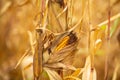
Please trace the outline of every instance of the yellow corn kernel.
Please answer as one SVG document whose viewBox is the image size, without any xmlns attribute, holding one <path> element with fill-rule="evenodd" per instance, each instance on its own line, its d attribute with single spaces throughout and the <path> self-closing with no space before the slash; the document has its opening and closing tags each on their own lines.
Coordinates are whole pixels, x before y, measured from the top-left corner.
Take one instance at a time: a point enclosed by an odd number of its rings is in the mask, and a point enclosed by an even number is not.
<svg viewBox="0 0 120 80">
<path fill-rule="evenodd" d="M 65 47 L 70 37 L 69 36 L 65 36 L 67 37 L 64 37 L 56 48 L 55 50 L 58 51 L 62 49 L 64 47 Z"/>
</svg>

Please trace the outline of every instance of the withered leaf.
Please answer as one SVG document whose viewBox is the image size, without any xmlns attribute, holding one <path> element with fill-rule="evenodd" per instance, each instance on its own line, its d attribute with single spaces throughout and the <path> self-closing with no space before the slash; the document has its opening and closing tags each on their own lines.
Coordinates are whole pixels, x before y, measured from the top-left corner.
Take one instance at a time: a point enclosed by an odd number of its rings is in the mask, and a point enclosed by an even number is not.
<svg viewBox="0 0 120 80">
<path fill-rule="evenodd" d="M 44 69 L 47 73 L 50 79 L 51 80 L 62 80 L 62 79 L 58 74 L 57 72 L 52 69 L 44 67 Z"/>
<path fill-rule="evenodd" d="M 61 62 L 57 62 L 59 63 L 51 63 L 47 64 L 49 63 L 45 64 L 44 63 L 44 67 L 47 67 L 53 69 L 67 69 L 76 70 L 76 68 L 74 66 L 65 64 Z"/>
<path fill-rule="evenodd" d="M 84 65 L 84 70 L 82 76 L 82 80 L 96 80 L 97 78 L 96 72 L 95 68 L 91 69 L 91 65 L 90 56 L 88 56 L 86 60 L 85 67 Z"/>
</svg>

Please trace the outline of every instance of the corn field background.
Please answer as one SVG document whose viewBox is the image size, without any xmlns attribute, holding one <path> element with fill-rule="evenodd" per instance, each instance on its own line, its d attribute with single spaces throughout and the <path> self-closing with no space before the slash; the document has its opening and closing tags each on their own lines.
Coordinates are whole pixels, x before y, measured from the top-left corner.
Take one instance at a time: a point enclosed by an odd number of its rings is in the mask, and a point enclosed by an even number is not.
<svg viewBox="0 0 120 80">
<path fill-rule="evenodd" d="M 0 0 L 0 80 L 120 80 L 120 0 Z"/>
</svg>

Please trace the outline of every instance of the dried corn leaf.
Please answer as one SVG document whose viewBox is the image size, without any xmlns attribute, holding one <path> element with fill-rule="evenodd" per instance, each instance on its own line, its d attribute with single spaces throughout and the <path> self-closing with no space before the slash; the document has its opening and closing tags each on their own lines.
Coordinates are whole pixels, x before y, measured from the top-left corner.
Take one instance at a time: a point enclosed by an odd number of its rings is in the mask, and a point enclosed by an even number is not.
<svg viewBox="0 0 120 80">
<path fill-rule="evenodd" d="M 67 69 L 76 70 L 76 68 L 75 67 L 71 65 L 67 65 L 63 63 L 59 62 L 57 63 L 45 64 L 44 63 L 44 67 L 47 67 L 53 69 Z"/>
<path fill-rule="evenodd" d="M 90 77 L 91 65 L 90 57 L 87 57 L 86 62 L 84 68 L 84 70 L 82 76 L 82 80 L 90 80 Z"/>
<path fill-rule="evenodd" d="M 96 69 L 94 67 L 92 71 L 91 69 L 90 80 L 97 80 Z"/>
<path fill-rule="evenodd" d="M 57 17 L 58 18 L 66 11 L 68 7 L 66 6 L 63 10 L 63 11 L 58 14 Z"/>
<path fill-rule="evenodd" d="M 110 21 L 114 21 L 116 19 L 120 17 L 120 13 L 119 13 L 116 15 L 111 17 L 110 20 Z M 100 27 L 101 27 L 109 22 L 108 21 L 108 20 L 105 21 L 97 25 L 99 26 Z"/>
<path fill-rule="evenodd" d="M 26 56 L 22 62 L 21 65 L 21 69 L 26 70 L 31 67 L 32 67 L 33 62 L 32 58 L 33 60 L 33 56 Z"/>
<path fill-rule="evenodd" d="M 28 64 L 24 69 L 25 70 L 29 68 L 34 64 L 32 63 Z"/>
<path fill-rule="evenodd" d="M 66 65 L 62 63 L 58 62 L 60 63 L 53 63 L 49 64 L 48 62 L 48 64 L 44 64 L 44 68 L 45 67 L 56 69 L 66 68 Z"/>
<path fill-rule="evenodd" d="M 114 21 L 114 23 L 111 27 L 110 33 L 110 37 L 112 37 L 112 36 L 116 30 L 120 23 L 120 17 L 118 18 Z"/>
<path fill-rule="evenodd" d="M 63 79 L 68 80 L 82 80 L 77 77 L 83 72 L 83 71 L 84 70 L 79 68 L 74 71 L 76 72 L 74 72 L 69 76 L 67 76 Z"/>
<path fill-rule="evenodd" d="M 85 67 L 84 65 L 84 70 L 82 76 L 82 80 L 97 80 L 96 72 L 95 68 L 91 68 L 91 64 L 90 57 L 89 55 L 86 60 Z"/>
<path fill-rule="evenodd" d="M 58 73 L 51 69 L 44 67 L 44 69 L 47 73 L 50 79 L 51 80 L 62 80 L 62 79 L 58 74 Z"/>
<path fill-rule="evenodd" d="M 30 45 L 32 52 L 33 55 L 35 52 L 34 46 L 33 45 L 34 43 L 33 39 L 32 32 L 28 31 L 29 38 L 30 42 Z"/>
<path fill-rule="evenodd" d="M 29 48 L 26 52 L 25 50 L 25 52 L 21 58 L 19 60 L 15 67 L 15 69 L 20 65 L 23 60 L 28 54 L 30 50 Z"/>
<path fill-rule="evenodd" d="M 119 62 L 118 62 L 116 58 L 116 62 L 114 63 L 116 63 L 115 68 L 113 73 L 112 80 L 117 80 L 118 76 L 118 74 L 120 66 Z"/>
<path fill-rule="evenodd" d="M 22 70 L 22 74 L 23 80 L 26 80 L 24 70 Z"/>
<path fill-rule="evenodd" d="M 82 80 L 78 78 L 73 76 L 68 76 L 63 79 L 65 80 Z"/>
</svg>

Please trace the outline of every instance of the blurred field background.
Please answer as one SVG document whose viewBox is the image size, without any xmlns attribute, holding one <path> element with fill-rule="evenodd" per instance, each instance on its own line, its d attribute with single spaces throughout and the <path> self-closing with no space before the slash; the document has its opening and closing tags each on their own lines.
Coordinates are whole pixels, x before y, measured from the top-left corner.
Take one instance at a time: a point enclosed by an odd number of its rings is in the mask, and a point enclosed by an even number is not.
<svg viewBox="0 0 120 80">
<path fill-rule="evenodd" d="M 30 45 L 28 34 L 28 31 L 34 32 L 36 28 L 36 24 L 39 23 L 39 16 L 35 16 L 39 13 L 40 7 L 37 6 L 39 0 L 0 0 L 0 80 L 22 80 L 22 75 L 21 66 L 16 69 L 14 69 L 18 61 L 25 51 Z M 104 80 L 104 74 L 105 56 L 107 51 L 110 54 L 107 56 L 109 57 L 108 62 L 109 69 L 108 80 L 112 80 L 115 73 L 114 72 L 116 68 L 116 66 L 118 67 L 116 72 L 117 77 L 116 80 L 120 80 L 120 17 L 111 22 L 111 26 L 117 26 L 114 31 L 112 36 L 110 40 L 111 41 L 111 45 L 108 50 L 105 48 L 109 46 L 105 44 L 104 43 L 105 41 L 102 42 L 102 46 L 100 51 L 97 51 L 96 55 L 95 53 L 95 62 L 94 60 L 96 70 L 97 72 L 97 80 Z M 87 10 L 88 10 L 87 6 L 85 4 L 84 15 L 83 19 L 82 24 L 78 24 L 80 25 L 74 30 L 77 34 L 78 38 L 80 38 L 79 42 L 78 47 L 77 46 L 78 51 L 75 56 L 74 63 L 73 63 L 75 67 L 80 68 L 84 66 L 87 55 L 88 55 L 87 50 L 88 42 L 87 44 L 88 34 L 88 26 L 89 28 L 88 21 L 88 14 Z M 108 19 L 108 0 L 91 0 L 91 25 L 96 26 Z M 85 1 L 83 0 L 73 0 L 73 8 L 72 25 L 71 27 L 77 23 L 82 16 L 82 1 Z M 50 8 L 49 12 L 50 18 L 49 26 L 47 28 L 52 31 L 55 32 L 61 32 L 61 29 L 58 24 L 55 17 Z M 111 17 L 120 14 L 120 0 L 110 0 L 111 12 Z M 53 4 L 56 14 L 60 13 L 63 10 L 58 3 L 53 2 Z M 63 32 L 65 29 L 65 22 L 64 18 L 65 16 L 65 12 L 64 14 L 60 16 L 59 21 L 62 26 Z M 81 28 L 80 30 L 80 26 L 82 26 Z M 117 23 L 114 22 L 117 21 Z M 103 35 L 103 41 L 104 37 Z"/>
</svg>

